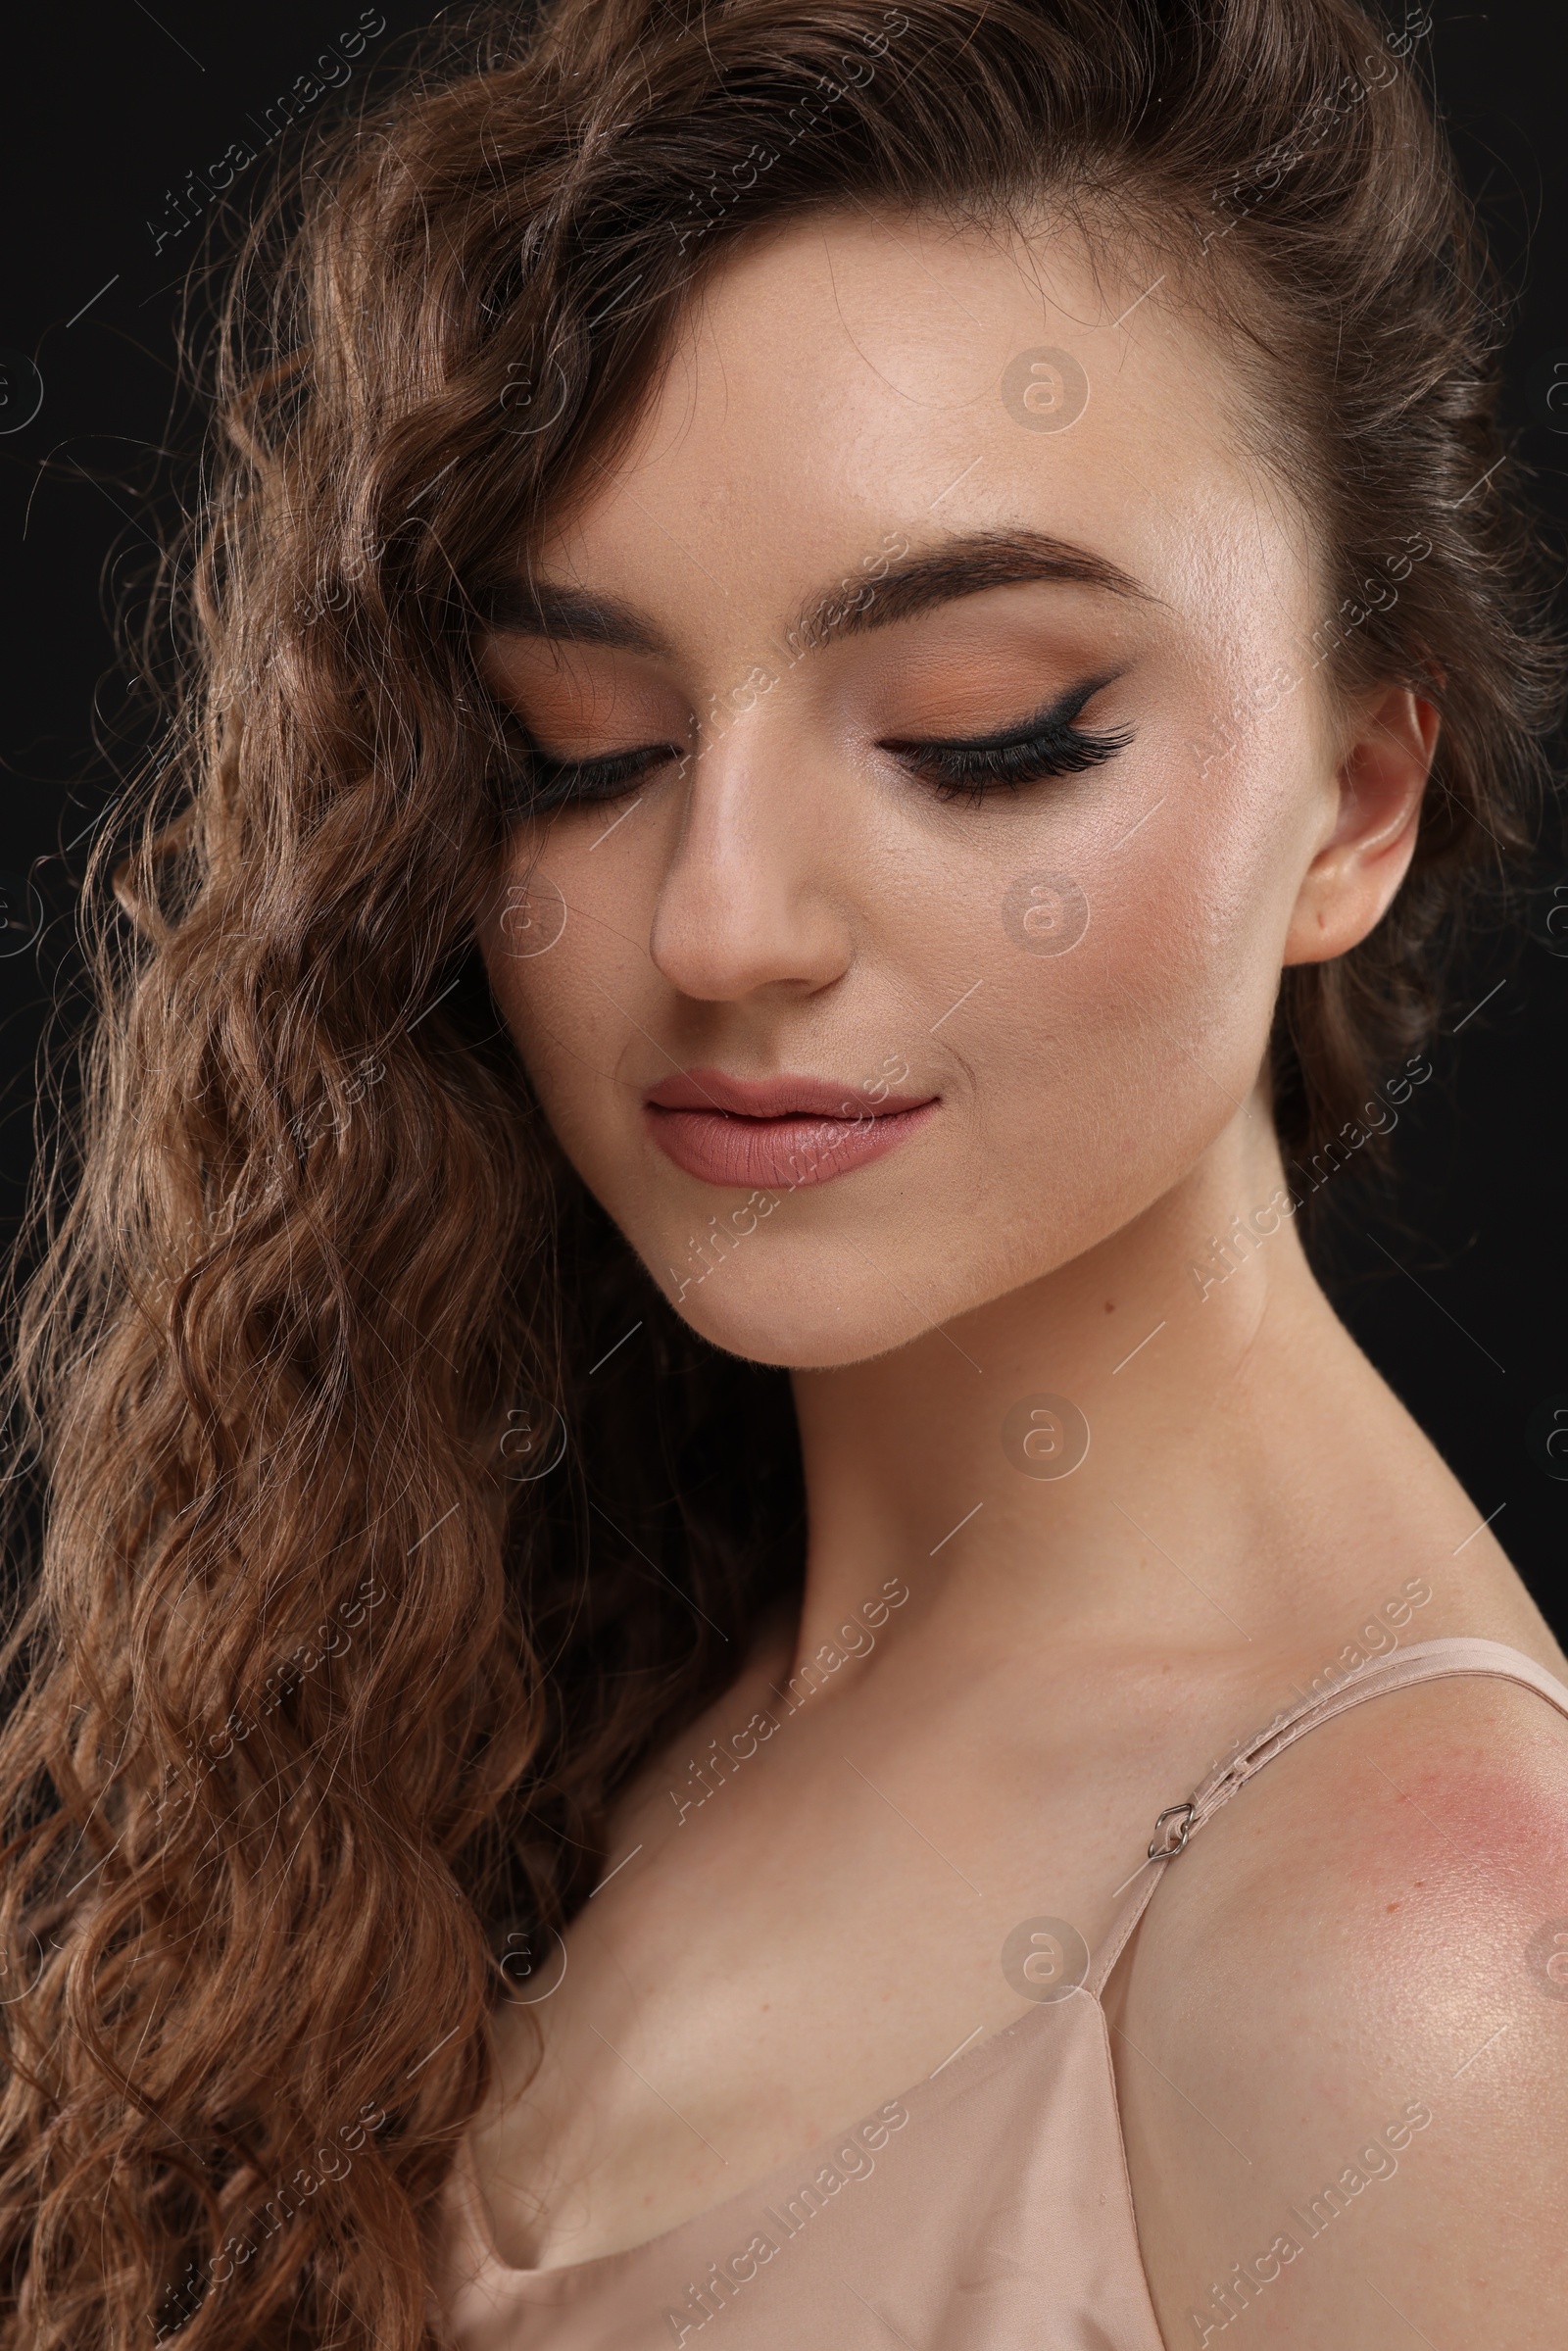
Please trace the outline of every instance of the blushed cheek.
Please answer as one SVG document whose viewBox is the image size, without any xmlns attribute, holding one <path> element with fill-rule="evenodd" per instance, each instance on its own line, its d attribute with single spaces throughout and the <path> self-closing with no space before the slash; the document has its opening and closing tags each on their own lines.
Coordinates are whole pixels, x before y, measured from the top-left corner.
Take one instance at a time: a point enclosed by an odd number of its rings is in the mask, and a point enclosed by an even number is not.
<svg viewBox="0 0 1568 2351">
<path fill-rule="evenodd" d="M 1085 906 L 1044 933 L 1048 949 L 1082 922 L 1077 944 L 1050 953 L 1028 936 L 996 947 L 960 1045 L 975 1078 L 977 1177 L 993 1192 L 987 1217 L 1014 1249 L 1032 1233 L 1054 1256 L 1094 1245 L 1177 1181 L 1226 1125 L 1250 1091 L 1266 1047 L 1278 977 L 1274 891 L 1233 835 L 1229 864 L 1211 858 L 1174 812 L 1118 871 L 1110 858 L 1082 859 Z"/>
<path fill-rule="evenodd" d="M 1231 1115 L 1231 1103 L 1220 1091 L 1195 1084 L 1189 1058 L 1169 1043 L 1170 1021 L 1181 1016 L 1162 989 L 1153 1006 L 1147 978 L 1120 965 L 1114 935 L 1105 936 L 1103 960 L 1079 963 L 1075 984 L 1013 1005 L 990 1026 L 976 1062 L 978 1122 L 975 1179 L 990 1193 L 984 1222 L 1010 1253 L 1038 1249 L 1048 1262 L 1060 1262 L 1106 1237 L 1176 1181 Z M 1018 1267 L 1018 1279 L 1046 1267 Z"/>
</svg>

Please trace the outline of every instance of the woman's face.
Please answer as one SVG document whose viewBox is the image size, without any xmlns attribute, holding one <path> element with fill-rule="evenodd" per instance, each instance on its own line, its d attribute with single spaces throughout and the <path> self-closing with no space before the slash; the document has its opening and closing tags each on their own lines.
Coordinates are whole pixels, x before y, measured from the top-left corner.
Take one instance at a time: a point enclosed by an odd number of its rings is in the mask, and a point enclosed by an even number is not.
<svg viewBox="0 0 1568 2351">
<path fill-rule="evenodd" d="M 484 669 L 543 753 L 483 942 L 493 985 L 548 1117 L 571 1161 L 687 1319 L 725 1349 L 766 1362 L 823 1366 L 861 1359 L 1053 1272 L 1173 1192 L 1250 1110 L 1283 962 L 1342 949 L 1382 910 L 1346 912 L 1331 886 L 1344 803 L 1309 635 L 1324 606 L 1303 515 L 1242 453 L 1235 369 L 1203 327 L 1135 282 L 1109 285 L 1066 236 L 1024 244 L 860 216 L 792 225 L 730 256 L 712 278 L 624 458 L 597 470 L 539 557 L 536 589 L 485 642 Z"/>
</svg>

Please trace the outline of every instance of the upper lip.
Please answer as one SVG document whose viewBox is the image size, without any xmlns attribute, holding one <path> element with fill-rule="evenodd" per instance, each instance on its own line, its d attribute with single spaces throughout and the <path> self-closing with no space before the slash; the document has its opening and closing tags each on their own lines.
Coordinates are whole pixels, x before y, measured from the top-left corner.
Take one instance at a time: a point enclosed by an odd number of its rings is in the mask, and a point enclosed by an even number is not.
<svg viewBox="0 0 1568 2351">
<path fill-rule="evenodd" d="M 806 1074 L 786 1074 L 764 1079 L 742 1079 L 711 1068 L 698 1067 L 663 1079 L 648 1090 L 645 1101 L 652 1107 L 670 1110 L 706 1110 L 760 1119 L 776 1119 L 795 1115 L 831 1117 L 887 1116 L 920 1106 L 936 1098 L 889 1092 L 874 1101 L 863 1085 Z"/>
</svg>

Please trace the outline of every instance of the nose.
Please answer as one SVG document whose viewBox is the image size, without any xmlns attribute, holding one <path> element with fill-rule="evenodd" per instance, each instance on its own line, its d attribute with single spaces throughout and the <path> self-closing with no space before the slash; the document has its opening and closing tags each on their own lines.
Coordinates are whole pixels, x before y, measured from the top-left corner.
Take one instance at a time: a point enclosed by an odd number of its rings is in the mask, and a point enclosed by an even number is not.
<svg viewBox="0 0 1568 2351">
<path fill-rule="evenodd" d="M 649 948 L 657 968 L 682 995 L 710 1002 L 740 1000 L 763 990 L 804 997 L 830 986 L 846 972 L 853 955 L 854 925 L 846 860 L 850 779 L 834 794 L 825 749 L 814 758 L 795 727 L 767 723 L 760 711 L 749 714 L 693 756 L 682 829 L 659 894 Z"/>
</svg>

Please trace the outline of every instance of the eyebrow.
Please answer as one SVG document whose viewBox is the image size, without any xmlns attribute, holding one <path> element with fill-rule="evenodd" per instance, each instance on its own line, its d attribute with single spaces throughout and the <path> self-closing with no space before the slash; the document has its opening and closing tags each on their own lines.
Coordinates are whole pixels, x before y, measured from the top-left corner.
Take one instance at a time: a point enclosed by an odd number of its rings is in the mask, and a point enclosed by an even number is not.
<svg viewBox="0 0 1568 2351">
<path fill-rule="evenodd" d="M 1152 591 L 1107 559 L 1048 535 L 1025 530 L 956 536 L 913 554 L 879 577 L 869 574 L 858 584 L 841 579 L 802 605 L 783 631 L 785 641 L 810 651 L 842 637 L 895 624 L 946 604 L 997 587 L 1038 582 L 1085 585 L 1121 597 L 1157 602 Z M 480 608 L 485 625 L 498 633 L 565 640 L 673 659 L 673 648 L 651 620 L 621 600 L 557 583 L 535 579 L 503 583 L 483 598 Z M 845 605 L 846 593 L 870 590 L 862 603 Z"/>
</svg>

